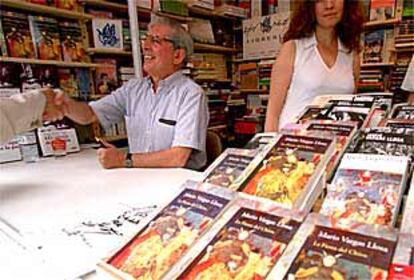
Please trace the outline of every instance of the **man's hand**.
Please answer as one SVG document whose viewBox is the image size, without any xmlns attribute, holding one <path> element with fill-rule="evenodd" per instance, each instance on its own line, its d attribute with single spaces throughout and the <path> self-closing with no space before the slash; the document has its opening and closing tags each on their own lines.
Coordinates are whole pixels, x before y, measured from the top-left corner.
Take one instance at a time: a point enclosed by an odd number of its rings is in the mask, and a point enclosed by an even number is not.
<svg viewBox="0 0 414 280">
<path fill-rule="evenodd" d="M 46 105 L 43 114 L 43 120 L 46 121 L 50 121 L 52 122 L 63 119 L 64 115 L 63 106 L 62 107 L 62 102 L 58 102 L 56 99 L 57 95 L 56 95 L 54 90 L 50 88 L 44 88 L 39 91 L 46 97 Z"/>
<path fill-rule="evenodd" d="M 125 165 L 126 153 L 123 152 L 118 150 L 114 145 L 112 145 L 101 139 L 102 144 L 106 147 L 104 148 L 99 148 L 97 152 L 99 162 L 105 169 L 120 168 L 124 167 Z"/>
</svg>

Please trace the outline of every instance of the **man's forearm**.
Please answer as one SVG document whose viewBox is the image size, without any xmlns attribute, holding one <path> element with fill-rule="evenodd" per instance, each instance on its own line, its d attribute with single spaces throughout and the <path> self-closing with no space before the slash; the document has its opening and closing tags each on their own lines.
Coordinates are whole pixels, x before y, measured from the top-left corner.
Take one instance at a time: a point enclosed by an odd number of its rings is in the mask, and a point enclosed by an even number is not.
<svg viewBox="0 0 414 280">
<path fill-rule="evenodd" d="M 134 167 L 149 167 L 147 168 L 156 167 L 163 167 L 167 168 L 180 167 L 185 167 L 188 160 L 191 154 L 192 150 L 191 148 L 179 147 L 174 147 L 169 149 L 156 152 L 146 153 L 134 153 L 132 157 Z"/>
<path fill-rule="evenodd" d="M 80 102 L 70 99 L 67 104 L 65 115 L 69 118 L 77 123 L 84 125 L 97 121 L 97 119 L 96 115 L 92 109 L 88 104 L 84 102 Z"/>
</svg>

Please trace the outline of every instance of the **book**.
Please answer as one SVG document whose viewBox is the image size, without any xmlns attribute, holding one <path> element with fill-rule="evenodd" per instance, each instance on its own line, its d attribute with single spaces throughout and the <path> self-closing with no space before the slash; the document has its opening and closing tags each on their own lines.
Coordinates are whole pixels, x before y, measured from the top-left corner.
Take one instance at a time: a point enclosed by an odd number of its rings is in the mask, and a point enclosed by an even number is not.
<svg viewBox="0 0 414 280">
<path fill-rule="evenodd" d="M 310 131 L 322 133 L 329 133 L 334 135 L 336 140 L 335 151 L 328 163 L 325 170 L 328 182 L 332 177 L 336 168 L 337 167 L 342 156 L 355 134 L 357 130 L 357 123 L 353 122 L 339 122 L 327 120 L 313 120 L 306 123 L 307 127 L 306 128 L 307 131 Z"/>
<path fill-rule="evenodd" d="M 20 75 L 18 74 L 20 71 L 20 67 L 18 64 L 12 63 L 1 63 L 0 66 L 0 89 L 11 88 L 15 88 L 20 89 Z"/>
<path fill-rule="evenodd" d="M 401 232 L 404 233 L 414 234 L 414 180 L 412 176 L 410 186 L 406 201 L 405 202 L 405 207 L 403 213 L 403 217 L 401 225 Z"/>
<path fill-rule="evenodd" d="M 95 75 L 95 84 L 96 88 L 95 93 L 98 95 L 105 95 L 110 93 L 118 87 L 118 83 L 116 65 L 116 59 L 95 59 L 94 62 L 97 63 L 102 64 L 101 66 L 96 68 Z"/>
<path fill-rule="evenodd" d="M 414 105 L 404 104 L 398 104 L 394 106 L 391 113 L 390 114 L 390 118 L 393 119 L 410 120 L 414 121 Z"/>
<path fill-rule="evenodd" d="M 384 29 L 378 29 L 376 30 L 370 31 L 365 33 L 364 39 L 363 56 L 363 63 L 379 63 L 383 62 L 383 56 L 382 56 L 384 44 L 385 33 Z"/>
<path fill-rule="evenodd" d="M 2 20 L 0 17 L 0 56 L 7 57 L 8 55 L 6 42 L 2 25 Z"/>
<path fill-rule="evenodd" d="M 229 204 L 234 195 L 233 191 L 208 184 L 197 183 L 193 181 L 187 181 L 182 187 L 177 195 L 158 212 L 151 215 L 134 237 L 130 240 L 110 257 L 98 265 L 101 272 L 119 279 L 125 279 L 145 277 L 149 279 L 159 279 L 165 275 L 181 257 L 183 257 L 196 242 L 209 228 L 212 224 L 214 220 L 218 218 Z"/>
<path fill-rule="evenodd" d="M 62 60 L 61 49 L 61 45 L 58 24 L 56 19 L 40 16 L 35 16 L 29 15 L 29 23 L 33 41 L 35 44 L 35 49 L 36 57 L 40 59 L 47 60 Z"/>
<path fill-rule="evenodd" d="M 20 13 L 3 10 L 0 13 L 4 35 L 7 47 L 8 56 L 12 57 L 31 58 L 35 58 L 35 50 L 30 31 L 28 19 L 27 15 Z"/>
<path fill-rule="evenodd" d="M 297 209 L 305 211 L 310 209 L 316 198 L 320 193 L 323 187 L 320 181 L 325 167 L 334 150 L 335 142 L 334 137 L 317 136 L 308 132 L 307 135 L 283 133 L 267 153 L 264 158 L 258 166 L 245 182 L 241 188 L 243 192 L 253 195 L 273 200 L 284 205 L 289 208 Z"/>
<path fill-rule="evenodd" d="M 33 68 L 34 76 L 36 80 L 37 80 L 41 87 L 46 87 L 57 88 L 58 86 L 58 79 L 57 68 L 52 66 L 42 65 L 35 65 Z"/>
<path fill-rule="evenodd" d="M 70 97 L 74 98 L 78 98 L 79 96 L 79 87 L 77 83 L 76 74 L 75 70 L 73 69 L 69 69 L 59 68 L 58 71 L 58 80 L 60 88 Z"/>
<path fill-rule="evenodd" d="M 323 117 L 318 116 L 317 118 L 322 119 L 328 119 L 338 121 L 352 121 L 357 123 L 359 127 L 366 127 L 367 117 L 373 105 L 373 101 L 332 101 L 332 106 L 330 106 L 328 110 Z"/>
<path fill-rule="evenodd" d="M 357 224 L 351 224 L 347 226 L 332 225 L 329 218 L 313 213 L 308 216 L 285 251 L 290 253 L 282 256 L 276 266 L 269 278 L 273 276 L 273 279 L 343 279 L 386 280 L 391 263 L 397 241 L 397 235 L 395 231 L 386 227 Z"/>
<path fill-rule="evenodd" d="M 304 110 L 298 114 L 296 118 L 295 123 L 304 123 L 310 120 L 322 119 L 328 111 L 329 109 L 330 104 L 325 105 L 327 106 L 315 106 L 309 105 L 311 106 L 306 106 Z"/>
<path fill-rule="evenodd" d="M 362 223 L 385 225 L 393 225 L 396 220 L 406 180 L 410 160 L 409 157 L 365 154 L 354 154 L 346 153 L 343 158 L 333 179 L 331 184 L 327 187 L 328 192 L 321 209 L 320 213 L 328 216 L 332 219 L 333 223 L 338 222 L 345 223 L 351 221 Z"/>
<path fill-rule="evenodd" d="M 205 182 L 232 189 L 236 191 L 247 177 L 250 172 L 254 170 L 260 160 L 260 154 L 254 150 L 232 148 L 228 148 L 207 168 L 203 175 L 203 182 Z"/>
<path fill-rule="evenodd" d="M 240 195 L 208 233 L 208 240 L 193 250 L 190 257 L 191 261 L 182 274 L 168 275 L 167 279 L 177 279 L 173 276 L 179 275 L 178 279 L 188 280 L 197 279 L 265 279 L 283 253 L 304 219 L 304 213 L 296 211 L 284 209 L 269 201 L 263 202 L 251 197 Z"/>
<path fill-rule="evenodd" d="M 370 7 L 370 16 L 369 20 L 372 21 L 383 21 L 389 19 L 394 18 L 395 12 L 395 10 L 396 0 L 371 0 Z"/>
<path fill-rule="evenodd" d="M 77 0 L 55 0 L 56 6 L 58 8 L 75 11 L 78 11 L 80 7 L 79 4 Z"/>
<path fill-rule="evenodd" d="M 348 152 L 357 153 L 388 155 L 401 156 L 410 156 L 414 158 L 414 131 L 402 128 L 395 129 L 388 127 L 376 127 L 378 128 L 363 129 L 353 141 Z"/>
<path fill-rule="evenodd" d="M 247 149 L 264 150 L 267 146 L 272 144 L 273 141 L 277 138 L 278 134 L 274 132 L 266 132 L 264 133 L 256 133 L 250 141 L 246 144 L 244 148 Z"/>
<path fill-rule="evenodd" d="M 414 235 L 408 234 L 400 234 L 399 238 L 394 255 L 391 267 L 390 266 L 389 272 L 388 279 L 393 279 L 408 280 L 414 278 Z"/>
<path fill-rule="evenodd" d="M 63 21 L 59 22 L 60 37 L 61 45 L 63 56 L 63 60 L 69 62 L 83 62 L 87 60 L 86 52 L 84 46 L 80 26 L 78 22 Z"/>
</svg>

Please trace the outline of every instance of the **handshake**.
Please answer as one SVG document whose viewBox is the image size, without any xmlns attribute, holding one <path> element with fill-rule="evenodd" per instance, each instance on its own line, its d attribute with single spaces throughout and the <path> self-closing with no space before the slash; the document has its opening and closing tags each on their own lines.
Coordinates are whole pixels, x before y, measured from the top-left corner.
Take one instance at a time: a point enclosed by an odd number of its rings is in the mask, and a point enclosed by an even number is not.
<svg viewBox="0 0 414 280">
<path fill-rule="evenodd" d="M 46 97 L 46 104 L 43 113 L 43 122 L 52 122 L 63 119 L 67 113 L 70 100 L 70 98 L 66 96 L 62 90 L 56 89 L 47 88 L 43 88 L 38 91 Z"/>
</svg>

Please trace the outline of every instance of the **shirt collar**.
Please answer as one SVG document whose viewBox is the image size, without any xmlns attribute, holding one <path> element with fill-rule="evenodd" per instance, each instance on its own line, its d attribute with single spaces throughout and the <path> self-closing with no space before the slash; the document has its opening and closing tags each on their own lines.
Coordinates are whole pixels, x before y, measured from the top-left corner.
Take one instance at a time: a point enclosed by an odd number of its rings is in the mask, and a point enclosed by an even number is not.
<svg viewBox="0 0 414 280">
<path fill-rule="evenodd" d="M 316 46 L 317 44 L 316 34 L 314 32 L 311 36 L 305 39 L 305 49 L 307 49 L 311 47 Z M 348 52 L 348 50 L 344 45 L 338 36 L 338 51 L 346 53 Z"/>
<path fill-rule="evenodd" d="M 179 81 L 183 76 L 183 74 L 181 70 L 179 70 L 168 76 L 164 79 L 159 81 L 158 89 L 164 88 L 165 87 L 169 87 L 173 85 Z M 146 78 L 145 76 L 145 80 L 151 87 L 152 85 L 152 81 L 149 75 Z"/>
</svg>

